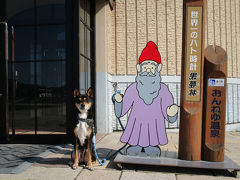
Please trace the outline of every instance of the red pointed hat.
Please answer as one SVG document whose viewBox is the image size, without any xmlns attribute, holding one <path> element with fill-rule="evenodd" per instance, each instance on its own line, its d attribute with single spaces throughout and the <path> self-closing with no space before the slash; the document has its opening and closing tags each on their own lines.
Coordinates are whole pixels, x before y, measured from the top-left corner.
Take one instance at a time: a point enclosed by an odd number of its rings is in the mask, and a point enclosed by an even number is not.
<svg viewBox="0 0 240 180">
<path fill-rule="evenodd" d="M 156 45 L 153 41 L 149 41 L 144 49 L 143 49 L 139 59 L 139 63 L 140 65 L 143 61 L 150 60 L 154 61 L 159 64 L 161 63 L 161 58 L 160 54 Z"/>
</svg>

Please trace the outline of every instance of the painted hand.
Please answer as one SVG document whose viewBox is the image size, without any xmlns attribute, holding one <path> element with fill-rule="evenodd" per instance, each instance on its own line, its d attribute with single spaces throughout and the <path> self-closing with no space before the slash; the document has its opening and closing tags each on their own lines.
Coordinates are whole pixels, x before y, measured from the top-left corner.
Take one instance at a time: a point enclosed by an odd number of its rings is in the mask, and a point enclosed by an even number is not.
<svg viewBox="0 0 240 180">
<path fill-rule="evenodd" d="M 114 96 L 115 100 L 119 103 L 122 102 L 123 97 L 122 99 L 122 97 L 123 95 L 119 93 L 118 93 Z"/>
<path fill-rule="evenodd" d="M 168 107 L 167 108 L 167 115 L 170 116 L 175 116 L 178 112 L 178 106 L 175 104 L 172 105 Z"/>
</svg>

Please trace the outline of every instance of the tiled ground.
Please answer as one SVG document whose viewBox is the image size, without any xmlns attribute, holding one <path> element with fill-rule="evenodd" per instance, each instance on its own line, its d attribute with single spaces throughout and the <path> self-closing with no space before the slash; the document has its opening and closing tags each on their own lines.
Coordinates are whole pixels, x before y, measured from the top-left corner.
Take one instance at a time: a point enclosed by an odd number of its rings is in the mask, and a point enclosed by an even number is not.
<svg viewBox="0 0 240 180">
<path fill-rule="evenodd" d="M 43 158 L 23 172 L 18 174 L 0 174 L 0 178 L 5 180 L 12 179 L 16 180 L 21 179 L 42 179 L 40 180 L 54 179 L 58 180 L 65 179 L 69 180 L 73 179 L 82 180 L 94 179 L 101 180 L 125 180 L 129 179 L 140 180 L 151 180 L 166 179 L 173 180 L 192 179 L 197 180 L 208 179 L 212 180 L 233 179 L 227 171 L 218 170 L 198 169 L 186 168 L 164 167 L 140 165 L 126 165 L 123 170 L 118 169 L 116 165 L 113 161 L 107 161 L 107 165 L 101 166 L 98 164 L 94 164 L 94 171 L 89 171 L 81 166 L 76 170 L 72 170 L 69 165 L 71 162 L 70 155 L 72 150 L 72 146 L 61 147 L 59 151 L 56 151 Z M 99 153 L 101 150 L 102 158 L 108 154 L 113 152 L 124 145 L 119 140 L 122 132 L 116 132 L 109 135 L 98 137 L 97 146 Z M 240 164 L 240 158 L 239 154 L 240 150 L 240 132 L 226 132 L 226 147 L 225 154 L 237 163 Z M 168 133 L 169 142 L 168 145 L 161 147 L 163 151 L 173 151 L 177 152 L 178 142 L 178 133 Z M 240 180 L 240 176 L 237 178 L 233 178 Z"/>
<path fill-rule="evenodd" d="M 16 173 L 20 172 L 26 168 L 28 167 L 25 165 L 30 165 L 37 160 L 39 160 L 40 156 L 38 155 L 44 156 L 44 154 L 47 155 L 52 151 L 53 153 L 56 149 L 55 146 L 47 145 L 36 145 L 16 144 L 0 144 L 0 173 Z M 23 165 L 25 168 L 19 167 Z"/>
</svg>

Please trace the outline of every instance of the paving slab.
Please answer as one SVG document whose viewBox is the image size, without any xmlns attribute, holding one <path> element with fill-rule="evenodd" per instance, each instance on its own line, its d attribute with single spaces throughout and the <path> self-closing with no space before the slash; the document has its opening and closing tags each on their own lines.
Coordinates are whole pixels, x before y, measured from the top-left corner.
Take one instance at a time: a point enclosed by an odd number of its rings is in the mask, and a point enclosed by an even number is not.
<svg viewBox="0 0 240 180">
<path fill-rule="evenodd" d="M 237 153 L 226 153 L 226 156 L 227 154 L 229 158 L 233 161 L 240 166 L 240 159 L 239 152 Z"/>
<path fill-rule="evenodd" d="M 239 180 L 240 178 L 236 178 L 225 176 L 214 176 L 198 175 L 177 175 L 177 180 L 223 180 L 221 179 L 228 180 Z"/>
<path fill-rule="evenodd" d="M 52 149 L 54 151 L 56 148 L 56 146 L 48 145 L 36 145 L 16 144 L 1 144 L 0 147 L 0 158 L 2 163 L 0 163 L 0 173 L 3 174 L 9 173 L 13 174 L 15 173 L 19 173 L 23 171 L 29 167 L 36 161 L 48 155 Z"/>
<path fill-rule="evenodd" d="M 169 143 L 169 144 L 162 146 L 158 146 L 160 147 L 162 151 L 177 151 L 177 148 L 175 144 Z"/>
<path fill-rule="evenodd" d="M 158 180 L 162 179 L 167 180 L 176 180 L 176 178 L 175 174 L 155 173 L 157 172 L 147 172 L 131 171 L 124 171 L 121 176 L 120 180 Z"/>
<path fill-rule="evenodd" d="M 98 170 L 90 171 L 86 169 L 85 169 L 78 175 L 77 180 L 119 180 L 121 173 L 121 171 L 113 170 Z"/>
<path fill-rule="evenodd" d="M 35 180 L 74 180 L 81 171 L 82 169 L 80 166 L 77 170 L 73 170 L 70 168 L 56 168 L 36 167 L 32 166 L 23 172 L 18 174 L 0 174 L 0 179 L 3 180 L 30 180 L 28 179 Z"/>
<path fill-rule="evenodd" d="M 122 134 L 121 132 L 118 132 L 114 133 L 108 134 L 97 143 L 99 145 L 103 144 L 108 145 L 115 145 L 119 143 L 120 139 L 120 138 Z"/>
<path fill-rule="evenodd" d="M 49 154 L 49 155 L 44 158 L 41 159 L 34 164 L 34 166 L 45 167 L 63 168 L 69 168 L 72 163 L 71 156 L 72 149 L 70 144 L 69 144 L 67 148 L 63 148 L 58 151 L 54 153 Z"/>
</svg>

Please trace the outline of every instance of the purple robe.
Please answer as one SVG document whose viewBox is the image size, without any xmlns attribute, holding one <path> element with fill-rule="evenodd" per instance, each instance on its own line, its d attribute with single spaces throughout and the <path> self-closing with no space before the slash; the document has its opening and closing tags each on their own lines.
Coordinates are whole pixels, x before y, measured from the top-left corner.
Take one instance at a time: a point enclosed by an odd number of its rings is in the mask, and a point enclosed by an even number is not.
<svg viewBox="0 0 240 180">
<path fill-rule="evenodd" d="M 146 105 L 142 99 L 140 98 L 136 87 L 137 83 L 135 82 L 128 87 L 123 98 L 122 105 L 122 111 L 121 116 L 124 116 L 129 110 L 131 107 L 131 112 L 124 132 L 121 137 L 121 142 L 130 144 L 130 145 L 134 146 L 138 145 L 142 147 L 154 146 L 159 145 L 164 145 L 168 143 L 166 132 L 164 119 L 169 120 L 166 111 L 168 106 L 173 105 L 173 97 L 167 86 L 161 82 L 161 85 L 158 96 L 153 100 L 152 104 Z"/>
</svg>

